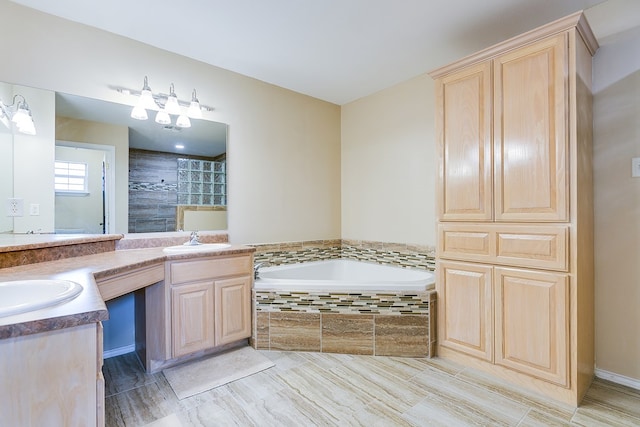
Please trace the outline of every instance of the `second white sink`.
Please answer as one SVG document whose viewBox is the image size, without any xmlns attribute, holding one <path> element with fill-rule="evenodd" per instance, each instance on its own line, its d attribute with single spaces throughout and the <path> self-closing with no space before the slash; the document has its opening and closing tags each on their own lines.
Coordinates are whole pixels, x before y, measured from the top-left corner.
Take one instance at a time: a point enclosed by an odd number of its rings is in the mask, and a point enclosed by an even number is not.
<svg viewBox="0 0 640 427">
<path fill-rule="evenodd" d="M 169 254 L 178 254 L 199 252 L 203 252 L 221 250 L 231 247 L 231 245 L 227 243 L 206 243 L 208 244 L 190 245 L 180 245 L 168 247 L 163 248 L 163 252 Z"/>
</svg>

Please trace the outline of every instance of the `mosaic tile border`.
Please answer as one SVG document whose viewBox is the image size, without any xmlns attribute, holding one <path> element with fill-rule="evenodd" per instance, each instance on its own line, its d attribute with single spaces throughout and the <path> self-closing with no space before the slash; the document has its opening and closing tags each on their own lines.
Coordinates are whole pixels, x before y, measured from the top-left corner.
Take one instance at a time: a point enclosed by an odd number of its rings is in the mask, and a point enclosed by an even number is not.
<svg viewBox="0 0 640 427">
<path fill-rule="evenodd" d="M 419 314 L 428 315 L 431 302 L 435 302 L 435 291 L 412 293 L 401 292 L 396 294 L 368 292 L 356 293 L 334 292 L 308 292 L 286 291 L 254 291 L 254 299 L 257 312 L 296 312 L 319 313 L 358 314 L 379 314 L 388 315 Z"/>
<path fill-rule="evenodd" d="M 257 248 L 254 258 L 256 263 L 263 263 L 267 265 L 281 265 L 340 258 L 360 260 L 382 264 L 408 268 L 415 268 L 435 271 L 435 247 L 395 243 L 339 239 L 334 240 L 325 240 L 249 245 Z"/>
<path fill-rule="evenodd" d="M 163 183 L 141 182 L 130 182 L 128 187 L 130 191 L 160 191 L 173 192 L 177 191 L 177 184 L 173 183 Z"/>
</svg>

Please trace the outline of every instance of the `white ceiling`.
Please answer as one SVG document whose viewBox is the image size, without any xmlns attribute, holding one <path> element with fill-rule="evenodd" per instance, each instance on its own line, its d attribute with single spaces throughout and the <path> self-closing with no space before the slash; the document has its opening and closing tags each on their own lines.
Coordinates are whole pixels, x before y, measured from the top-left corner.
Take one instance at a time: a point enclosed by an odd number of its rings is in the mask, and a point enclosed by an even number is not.
<svg viewBox="0 0 640 427">
<path fill-rule="evenodd" d="M 571 13 L 603 2 L 603 0 L 285 0 L 111 0 L 99 2 L 80 0 L 12 0 L 17 3 L 133 39 L 251 77 L 340 105 L 350 102 L 419 75 L 483 48 Z M 586 13 L 597 37 L 605 36 L 624 28 L 640 24 L 640 0 L 609 0 Z"/>
</svg>

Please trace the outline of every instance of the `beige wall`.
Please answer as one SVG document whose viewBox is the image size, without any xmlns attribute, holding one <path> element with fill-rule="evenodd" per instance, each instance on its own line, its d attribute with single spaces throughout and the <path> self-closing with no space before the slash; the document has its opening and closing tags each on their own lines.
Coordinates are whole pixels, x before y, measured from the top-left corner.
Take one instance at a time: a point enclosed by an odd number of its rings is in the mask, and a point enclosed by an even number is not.
<svg viewBox="0 0 640 427">
<path fill-rule="evenodd" d="M 140 89 L 144 75 L 149 76 L 151 87 L 156 91 L 166 91 L 173 81 L 179 97 L 186 98 L 194 87 L 202 103 L 216 108 L 207 118 L 229 124 L 228 173 L 229 198 L 228 203 L 230 240 L 235 243 L 327 239 L 340 238 L 340 107 L 237 74 L 102 31 L 53 17 L 4 0 L 0 0 L 0 38 L 6 41 L 20 39 L 20 43 L 0 43 L 0 57 L 4 59 L 0 72 L 0 81 L 15 83 L 121 103 L 124 96 L 108 88 L 114 85 Z"/>
<path fill-rule="evenodd" d="M 55 94 L 51 91 L 44 91 L 26 87 L 13 89 L 24 96 L 27 101 L 37 126 L 37 132 L 36 136 L 16 133 L 13 139 L 13 150 L 14 158 L 13 171 L 14 197 L 23 199 L 23 216 L 14 218 L 14 233 L 32 232 L 54 232 L 54 169 L 53 160 L 55 156 Z M 29 214 L 31 204 L 39 204 L 39 215 L 35 216 Z"/>
<path fill-rule="evenodd" d="M 56 140 L 99 145 L 100 146 L 113 146 L 115 151 L 115 177 L 113 187 L 115 191 L 115 217 L 109 219 L 114 233 L 128 233 L 128 174 L 129 164 L 128 160 L 129 138 L 127 127 L 82 120 L 72 119 L 65 117 L 56 117 Z"/>
<path fill-rule="evenodd" d="M 596 357 L 596 368 L 640 380 L 640 178 L 631 178 L 631 158 L 640 156 L 640 27 L 600 40 L 601 46 L 594 59 L 594 181 L 595 201 Z"/>
<path fill-rule="evenodd" d="M 346 239 L 367 240 L 435 246 L 435 177 L 434 83 L 426 74 L 343 106 L 342 111 L 342 237 Z"/>
<path fill-rule="evenodd" d="M 10 121 L 0 113 L 0 184 L 0 215 L 0 233 L 5 232 L 9 232 L 13 230 L 13 218 L 6 216 L 5 212 L 7 199 L 13 197 L 13 171 L 12 167 L 13 161 L 13 139 Z M 11 85 L 0 82 L 0 102 L 7 104 L 11 104 L 12 92 L 12 87 Z"/>
</svg>

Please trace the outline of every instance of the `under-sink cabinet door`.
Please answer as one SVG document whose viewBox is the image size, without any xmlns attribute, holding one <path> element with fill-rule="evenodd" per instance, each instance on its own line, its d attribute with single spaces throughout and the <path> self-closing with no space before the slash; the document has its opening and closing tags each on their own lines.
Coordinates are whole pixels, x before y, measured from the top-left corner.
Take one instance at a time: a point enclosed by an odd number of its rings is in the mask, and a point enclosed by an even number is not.
<svg viewBox="0 0 640 427">
<path fill-rule="evenodd" d="M 495 310 L 496 336 L 495 363 L 564 386 L 568 386 L 569 340 L 569 279 L 567 274 L 495 267 Z"/>
<path fill-rule="evenodd" d="M 173 358 L 192 353 L 197 351 L 214 347 L 214 290 L 212 281 L 206 281 L 172 287 L 171 291 L 172 309 L 172 338 Z"/>
<path fill-rule="evenodd" d="M 215 281 L 215 315 L 216 345 L 221 345 L 247 338 L 251 335 L 251 289 L 252 281 L 250 276 L 246 276 L 229 279 Z"/>
<path fill-rule="evenodd" d="M 456 262 L 440 261 L 436 267 L 438 292 L 438 324 L 440 345 L 472 355 L 488 361 L 493 361 L 493 346 L 492 267 L 479 264 Z"/>
</svg>

